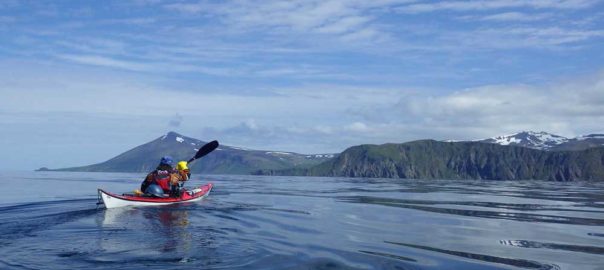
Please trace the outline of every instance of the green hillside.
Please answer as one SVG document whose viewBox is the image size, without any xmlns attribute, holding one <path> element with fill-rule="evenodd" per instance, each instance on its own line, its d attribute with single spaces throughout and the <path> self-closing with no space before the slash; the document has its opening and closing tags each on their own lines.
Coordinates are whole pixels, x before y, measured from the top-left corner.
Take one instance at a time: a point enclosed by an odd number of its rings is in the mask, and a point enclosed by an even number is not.
<svg viewBox="0 0 604 270">
<path fill-rule="evenodd" d="M 362 145 L 349 148 L 333 159 L 307 169 L 303 168 L 295 168 L 284 170 L 266 170 L 255 172 L 259 174 L 281 175 L 331 176 L 428 179 L 479 179 L 502 180 L 520 180 L 531 179 L 561 181 L 574 181 L 578 180 L 599 181 L 604 181 L 604 147 L 595 148 L 579 151 L 545 151 L 515 146 L 503 146 L 495 144 L 476 142 L 442 142 L 431 140 L 422 140 L 400 144 Z"/>
</svg>

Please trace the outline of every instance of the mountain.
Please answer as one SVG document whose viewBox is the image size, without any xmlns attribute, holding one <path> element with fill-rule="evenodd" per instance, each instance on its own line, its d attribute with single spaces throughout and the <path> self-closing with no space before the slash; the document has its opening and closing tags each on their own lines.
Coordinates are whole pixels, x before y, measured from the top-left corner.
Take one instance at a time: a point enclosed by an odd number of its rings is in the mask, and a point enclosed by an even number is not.
<svg viewBox="0 0 604 270">
<path fill-rule="evenodd" d="M 564 137 L 552 134 L 545 132 L 540 132 L 524 131 L 519 133 L 508 135 L 500 136 L 483 140 L 480 142 L 492 143 L 502 145 L 512 145 L 526 147 L 535 149 L 546 150 L 550 150 L 556 147 L 569 141 L 569 139 Z"/>
<path fill-rule="evenodd" d="M 232 174 L 247 174 L 260 169 L 270 169 L 303 168 L 318 164 L 333 157 L 333 154 L 304 155 L 290 152 L 268 151 L 253 150 L 221 145 L 215 151 L 192 163 L 190 168 L 193 173 Z M 172 156 L 175 160 L 187 160 L 196 154 L 199 148 L 208 142 L 184 136 L 174 132 L 170 132 L 152 141 L 136 147 L 104 162 L 86 166 L 58 169 L 60 171 L 120 172 L 149 172 L 157 166 L 160 158 L 166 155 Z"/>
<path fill-rule="evenodd" d="M 255 172 L 259 174 L 274 175 L 334 176 L 349 177 L 395 178 L 430 179 L 478 179 L 501 180 L 525 180 L 534 179 L 538 180 L 571 181 L 581 180 L 594 181 L 604 181 L 604 147 L 597 147 L 579 151 L 547 151 L 518 146 L 479 142 L 443 142 L 431 140 L 421 140 L 402 144 L 360 145 L 349 148 L 334 158 L 311 168 L 298 168 L 286 170 L 267 170 Z"/>
<path fill-rule="evenodd" d="M 565 181 L 585 180 L 590 181 L 604 181 L 604 134 L 592 134 L 570 139 L 543 132 L 521 132 L 521 133 L 478 141 L 454 142 L 442 142 L 431 140 L 423 140 L 399 144 L 361 145 L 349 148 L 340 154 L 305 155 L 289 152 L 252 150 L 222 145 L 210 154 L 196 161 L 191 166 L 193 173 L 282 175 L 406 178 L 427 179 L 475 179 L 514 180 L 531 179 Z M 152 141 L 134 148 L 104 162 L 87 166 L 59 169 L 61 171 L 143 172 L 148 172 L 154 169 L 162 155 L 171 155 L 176 160 L 189 160 L 205 142 L 178 134 L 174 132 L 170 132 Z"/>
<path fill-rule="evenodd" d="M 573 150 L 571 151 L 583 150 L 594 147 L 604 146 L 604 134 L 593 134 L 581 136 L 574 138 L 569 138 L 545 132 L 540 132 L 524 131 L 516 134 L 500 136 L 482 140 L 478 140 L 481 142 L 492 143 L 502 145 L 510 145 L 526 147 L 534 149 L 553 151 L 566 151 Z"/>
<path fill-rule="evenodd" d="M 566 142 L 555 147 L 554 150 L 570 150 L 572 151 L 588 149 L 588 148 L 604 146 L 604 134 L 591 134 L 577 137 L 572 139 L 570 139 Z"/>
</svg>

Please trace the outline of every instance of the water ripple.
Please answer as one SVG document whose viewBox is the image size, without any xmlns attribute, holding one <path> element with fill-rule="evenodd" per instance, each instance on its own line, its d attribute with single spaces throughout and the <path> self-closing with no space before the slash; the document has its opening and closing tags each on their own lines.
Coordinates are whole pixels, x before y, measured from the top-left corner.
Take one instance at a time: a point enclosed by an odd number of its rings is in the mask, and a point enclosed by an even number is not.
<svg viewBox="0 0 604 270">
<path fill-rule="evenodd" d="M 503 245 L 525 248 L 540 248 L 545 249 L 560 250 L 576 252 L 588 253 L 593 254 L 604 255 L 604 247 L 590 246 L 570 245 L 566 244 L 546 243 L 539 242 L 535 241 L 521 240 L 500 240 L 500 243 Z"/>
<path fill-rule="evenodd" d="M 339 197 L 338 200 L 351 203 L 368 204 L 380 205 L 392 207 L 405 208 L 429 212 L 465 216 L 498 219 L 504 219 L 529 222 L 541 222 L 565 224 L 596 226 L 604 226 L 604 219 L 599 219 L 575 217 L 550 215 L 522 213 L 520 212 L 505 212 L 465 209 L 458 209 L 439 207 L 425 206 L 424 204 L 430 205 L 443 204 L 471 205 L 489 207 L 489 205 L 495 205 L 505 209 L 504 204 L 482 203 L 446 202 L 448 201 L 440 202 L 402 200 L 390 198 L 384 198 L 364 196 L 352 196 L 350 197 Z M 565 210 L 568 211 L 575 211 L 573 210 Z"/>
<path fill-rule="evenodd" d="M 385 241 L 385 243 L 419 249 L 451 255 L 460 257 L 492 263 L 503 264 L 522 268 L 535 269 L 542 269 L 544 270 L 555 269 L 555 270 L 560 269 L 559 265 L 542 263 L 534 261 L 529 260 L 517 259 L 506 258 L 482 254 L 471 253 L 467 252 L 450 250 L 443 249 L 420 245 Z"/>
</svg>

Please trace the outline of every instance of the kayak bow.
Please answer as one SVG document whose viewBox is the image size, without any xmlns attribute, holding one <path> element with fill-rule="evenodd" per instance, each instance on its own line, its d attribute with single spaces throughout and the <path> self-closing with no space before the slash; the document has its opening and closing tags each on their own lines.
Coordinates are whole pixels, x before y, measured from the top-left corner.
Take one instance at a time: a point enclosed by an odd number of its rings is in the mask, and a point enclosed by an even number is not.
<svg viewBox="0 0 604 270">
<path fill-rule="evenodd" d="M 98 196 L 107 209 L 129 206 L 144 206 L 163 205 L 188 202 L 193 202 L 198 201 L 208 196 L 213 186 L 210 182 L 207 184 L 191 190 L 183 190 L 181 197 L 168 197 L 162 198 L 143 196 L 132 194 L 125 194 L 119 195 L 108 192 L 98 188 Z"/>
</svg>

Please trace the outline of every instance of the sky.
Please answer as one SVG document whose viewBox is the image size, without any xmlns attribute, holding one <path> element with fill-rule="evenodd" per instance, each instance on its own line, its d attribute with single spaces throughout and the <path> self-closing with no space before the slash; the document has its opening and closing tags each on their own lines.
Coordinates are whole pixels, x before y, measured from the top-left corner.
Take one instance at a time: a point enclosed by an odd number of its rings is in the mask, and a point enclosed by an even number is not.
<svg viewBox="0 0 604 270">
<path fill-rule="evenodd" d="M 604 0 L 511 0 L 431 1 L 409 0 L 172 1 L 154 0 L 84 1 L 34 1 L 2 0 L 0 6 L 0 146 L 4 156 L 0 170 L 29 170 L 41 167 L 60 168 L 101 162 L 172 131 L 205 141 L 218 140 L 223 144 L 254 149 L 297 152 L 307 154 L 340 152 L 351 146 L 362 144 L 400 143 L 419 139 L 472 140 L 525 131 L 544 131 L 568 137 L 604 132 Z"/>
</svg>

